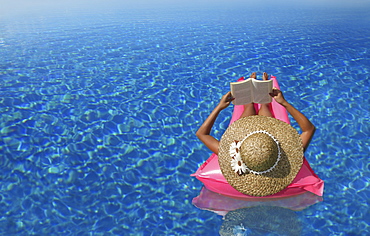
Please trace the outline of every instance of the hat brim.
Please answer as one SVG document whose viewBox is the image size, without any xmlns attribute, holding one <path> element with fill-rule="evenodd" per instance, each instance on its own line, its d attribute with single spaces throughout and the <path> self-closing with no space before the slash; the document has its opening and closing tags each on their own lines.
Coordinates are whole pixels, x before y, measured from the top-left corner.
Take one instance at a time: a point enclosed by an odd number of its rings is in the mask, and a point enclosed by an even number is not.
<svg viewBox="0 0 370 236">
<path fill-rule="evenodd" d="M 257 115 L 258 116 L 250 116 L 239 119 L 229 126 L 221 138 L 219 149 L 219 162 L 220 168 L 225 178 L 229 184 L 241 193 L 253 196 L 268 196 L 279 192 L 289 185 L 292 182 L 299 171 L 303 163 L 303 148 L 301 139 L 297 131 L 290 125 L 275 118 Z M 231 163 L 231 158 L 229 152 L 231 143 L 237 140 L 241 140 L 249 133 L 260 130 L 264 130 L 273 135 L 279 142 L 281 150 L 281 158 L 276 167 L 270 172 L 258 175 L 250 173 L 246 173 L 239 175 L 232 170 Z"/>
</svg>

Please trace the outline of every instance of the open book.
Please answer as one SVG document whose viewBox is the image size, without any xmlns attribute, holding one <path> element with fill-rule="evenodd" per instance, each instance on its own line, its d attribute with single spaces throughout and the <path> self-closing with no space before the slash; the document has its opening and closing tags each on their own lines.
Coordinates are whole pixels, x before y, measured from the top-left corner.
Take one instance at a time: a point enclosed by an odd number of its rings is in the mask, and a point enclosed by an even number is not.
<svg viewBox="0 0 370 236">
<path fill-rule="evenodd" d="M 231 93 L 234 98 L 233 103 L 235 105 L 242 105 L 250 103 L 258 103 L 260 104 L 269 103 L 272 101 L 272 97 L 268 94 L 272 92 L 273 84 L 273 80 L 258 80 L 250 78 L 243 81 L 237 82 L 231 82 L 230 87 Z"/>
</svg>

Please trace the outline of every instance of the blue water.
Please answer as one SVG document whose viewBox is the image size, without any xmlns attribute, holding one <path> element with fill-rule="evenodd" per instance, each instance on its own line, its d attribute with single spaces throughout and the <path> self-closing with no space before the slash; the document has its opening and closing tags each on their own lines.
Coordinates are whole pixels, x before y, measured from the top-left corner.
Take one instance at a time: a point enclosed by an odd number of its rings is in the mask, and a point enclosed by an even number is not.
<svg viewBox="0 0 370 236">
<path fill-rule="evenodd" d="M 196 208 L 190 201 L 199 194 L 202 183 L 190 176 L 211 154 L 195 137 L 195 132 L 217 103 L 222 94 L 228 92 L 228 83 L 256 71 L 260 75 L 265 71 L 277 77 L 287 100 L 311 119 L 318 129 L 305 155 L 315 171 L 325 182 L 324 200 L 301 211 L 295 213 L 302 225 L 302 235 L 370 235 L 370 191 L 369 187 L 370 171 L 369 115 L 370 29 L 369 4 L 362 7 L 331 8 L 327 7 L 261 8 L 251 9 L 244 5 L 219 5 L 182 8 L 178 7 L 149 6 L 131 7 L 106 3 L 98 7 L 44 6 L 41 10 L 15 9 L 0 17 L 0 235 L 218 235 L 223 219 L 213 212 Z M 219 138 L 227 126 L 232 107 L 221 112 L 212 133 Z"/>
</svg>

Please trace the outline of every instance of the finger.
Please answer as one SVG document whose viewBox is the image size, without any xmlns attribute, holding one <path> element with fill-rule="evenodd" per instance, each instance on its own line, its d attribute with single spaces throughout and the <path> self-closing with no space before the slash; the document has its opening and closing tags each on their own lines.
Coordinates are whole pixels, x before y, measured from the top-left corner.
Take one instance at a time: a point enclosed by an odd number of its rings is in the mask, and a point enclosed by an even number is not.
<svg viewBox="0 0 370 236">
<path fill-rule="evenodd" d="M 276 94 L 282 91 L 280 91 L 280 90 L 275 87 L 274 88 L 273 86 L 272 93 L 276 93 Z"/>
<path fill-rule="evenodd" d="M 232 97 L 229 97 L 228 99 L 228 103 L 229 103 L 234 100 L 236 99 Z"/>
<path fill-rule="evenodd" d="M 227 93 L 222 96 L 222 99 L 226 99 L 230 96 L 229 95 L 230 92 Z"/>
<path fill-rule="evenodd" d="M 268 94 L 272 97 L 278 96 L 279 92 L 279 90 L 275 89 L 270 93 Z"/>
<path fill-rule="evenodd" d="M 232 95 L 230 91 L 225 95 L 228 101 L 232 101 L 234 98 L 233 99 Z"/>
</svg>

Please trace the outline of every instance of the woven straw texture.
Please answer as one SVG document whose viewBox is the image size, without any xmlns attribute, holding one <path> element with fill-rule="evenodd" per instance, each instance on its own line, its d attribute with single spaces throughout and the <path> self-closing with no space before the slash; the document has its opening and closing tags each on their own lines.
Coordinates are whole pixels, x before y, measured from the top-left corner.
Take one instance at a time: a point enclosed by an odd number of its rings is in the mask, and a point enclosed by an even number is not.
<svg viewBox="0 0 370 236">
<path fill-rule="evenodd" d="M 236 121 L 226 130 L 221 139 L 219 150 L 219 162 L 222 173 L 230 185 L 240 192 L 252 196 L 265 196 L 274 194 L 282 190 L 292 182 L 303 164 L 303 148 L 301 139 L 297 131 L 290 125 L 274 118 L 262 116 L 249 116 Z M 235 140 L 242 141 L 249 133 L 260 130 L 266 131 L 276 138 L 280 144 L 281 154 L 281 158 L 276 167 L 269 172 L 264 174 L 258 175 L 250 173 L 246 173 L 239 175 L 233 171 L 231 165 L 230 146 Z M 250 163 L 254 159 L 258 159 L 261 152 L 258 151 L 264 148 L 264 143 L 257 143 L 258 134 L 251 135 L 251 140 L 245 140 L 249 143 L 257 142 L 252 147 L 248 146 L 248 153 L 254 153 L 253 156 L 246 157 L 242 156 L 242 159 L 249 168 L 256 171 L 262 171 L 265 167 L 266 163 Z M 242 145 L 241 150 L 241 154 L 243 155 L 243 148 L 247 145 Z M 275 162 L 270 160 L 269 165 Z M 258 150 L 251 150 L 253 148 Z M 257 168 L 256 170 L 252 168 Z"/>
</svg>

